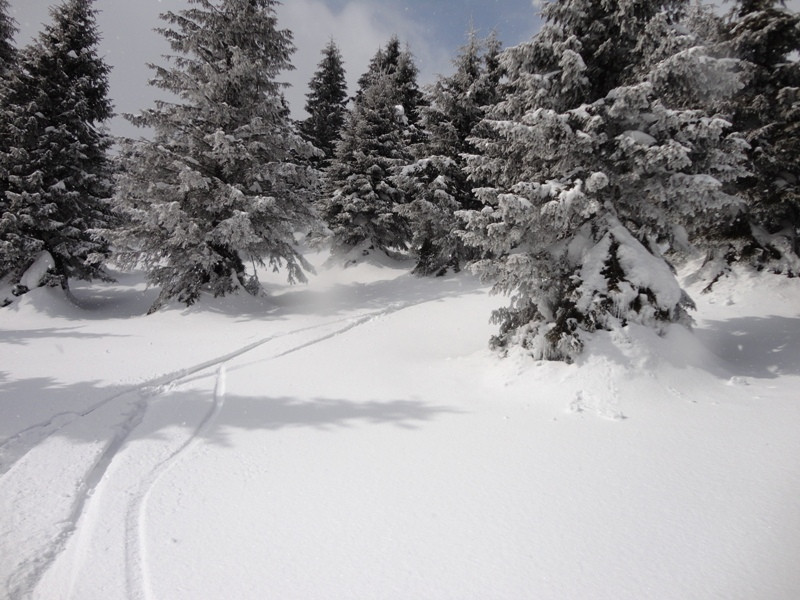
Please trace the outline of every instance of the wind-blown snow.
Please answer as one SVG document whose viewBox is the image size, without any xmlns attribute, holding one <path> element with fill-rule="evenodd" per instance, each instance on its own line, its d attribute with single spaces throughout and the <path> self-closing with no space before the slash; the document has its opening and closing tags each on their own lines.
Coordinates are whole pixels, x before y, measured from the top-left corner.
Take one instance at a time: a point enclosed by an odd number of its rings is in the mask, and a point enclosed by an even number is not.
<svg viewBox="0 0 800 600">
<path fill-rule="evenodd" d="M 75 306 L 52 288 L 36 289 L 0 312 L 0 598 L 45 600 L 334 598 L 625 599 L 800 598 L 800 396 L 800 281 L 738 271 L 701 296 L 703 281 L 683 280 L 698 304 L 695 332 L 676 326 L 663 338 L 638 325 L 595 335 L 577 364 L 534 362 L 520 353 L 501 360 L 487 350 L 490 310 L 505 303 L 466 274 L 426 280 L 408 275 L 411 264 L 388 261 L 325 267 L 322 255 L 312 258 L 320 272 L 307 286 L 289 287 L 270 279 L 271 297 L 207 300 L 192 309 L 174 307 L 143 317 L 158 291 L 144 288 L 139 274 L 117 274 L 120 283 L 74 286 Z"/>
</svg>

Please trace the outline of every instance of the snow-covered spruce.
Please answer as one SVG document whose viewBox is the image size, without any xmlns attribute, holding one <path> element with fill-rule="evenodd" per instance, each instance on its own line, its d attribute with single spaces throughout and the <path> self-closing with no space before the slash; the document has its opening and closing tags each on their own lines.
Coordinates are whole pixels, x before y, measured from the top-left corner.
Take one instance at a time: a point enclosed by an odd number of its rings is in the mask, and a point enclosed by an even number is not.
<svg viewBox="0 0 800 600">
<path fill-rule="evenodd" d="M 417 124 L 424 101 L 423 95 L 418 86 L 418 70 L 409 47 L 403 48 L 399 39 L 395 34 L 387 43 L 385 47 L 379 49 L 370 61 L 367 71 L 358 79 L 358 89 L 356 93 L 356 100 L 360 99 L 366 90 L 370 88 L 385 75 L 392 75 L 391 85 L 396 100 L 395 104 L 402 106 L 403 114 L 408 125 L 413 127 Z M 409 136 L 413 129 L 409 129 L 405 134 Z"/>
<path fill-rule="evenodd" d="M 306 138 L 324 153 L 324 161 L 332 159 L 347 112 L 348 95 L 342 56 L 338 47 L 332 39 L 322 51 L 323 58 L 310 82 L 305 109 L 310 116 L 300 124 L 299 128 Z"/>
<path fill-rule="evenodd" d="M 109 244 L 97 231 L 114 223 L 109 197 L 112 193 L 110 160 L 106 156 L 112 140 L 101 124 L 112 116 L 112 106 L 107 97 L 109 68 L 97 54 L 99 35 L 92 0 L 68 0 L 51 10 L 51 22 L 30 46 L 19 52 L 18 65 L 9 69 L 2 86 L 2 118 L 0 122 L 0 254 L 0 276 L 8 275 L 15 284 L 42 253 L 49 253 L 54 263 L 46 281 L 67 288 L 69 278 L 89 279 L 106 277 L 103 264 L 109 253 Z"/>
<path fill-rule="evenodd" d="M 493 257 L 476 263 L 475 268 L 484 280 L 493 282 L 495 291 L 511 294 L 511 304 L 493 315 L 501 330 L 492 343 L 498 347 L 520 344 L 536 358 L 572 360 L 583 348 L 585 333 L 635 322 L 659 328 L 670 323 L 687 323 L 691 301 L 677 284 L 661 251 L 707 234 L 717 222 L 733 219 L 741 203 L 725 191 L 725 185 L 743 174 L 745 142 L 729 133 L 729 123 L 697 107 L 669 106 L 659 95 L 660 77 L 683 78 L 693 68 L 691 58 L 703 62 L 715 60 L 700 47 L 678 62 L 667 56 L 647 69 L 645 37 L 659 31 L 674 37 L 670 47 L 683 47 L 681 36 L 695 36 L 679 25 L 669 2 L 655 2 L 635 12 L 629 0 L 600 4 L 581 0 L 564 0 L 544 5 L 545 26 L 532 41 L 505 51 L 500 57 L 508 75 L 504 99 L 492 107 L 473 141 L 479 152 L 468 159 L 468 171 L 475 182 L 489 182 L 476 190 L 485 208 L 462 213 L 468 222 L 465 240 Z M 654 27 L 657 21 L 673 27 Z"/>
<path fill-rule="evenodd" d="M 733 116 L 734 126 L 743 132 L 749 144 L 750 174 L 739 183 L 747 204 L 747 213 L 721 234 L 730 242 L 714 257 L 718 259 L 717 273 L 725 273 L 731 261 L 746 261 L 758 267 L 795 276 L 800 275 L 800 155 L 800 62 L 796 59 L 800 47 L 800 15 L 787 9 L 779 0 L 739 1 L 734 5 L 727 19 L 722 44 L 729 54 L 744 60 L 745 88 L 725 106 Z"/>
<path fill-rule="evenodd" d="M 404 196 L 394 179 L 402 167 L 412 162 L 411 144 L 418 136 L 418 130 L 414 123 L 417 119 L 419 92 L 416 86 L 416 68 L 409 52 L 400 50 L 399 41 L 395 37 L 372 60 L 369 70 L 360 79 L 360 87 L 346 121 L 334 156 L 326 172 L 325 191 L 319 211 L 330 230 L 334 252 L 345 253 L 358 246 L 383 252 L 406 248 L 410 237 L 408 222 L 396 209 L 404 202 Z"/>
<path fill-rule="evenodd" d="M 158 101 L 155 107 L 130 118 L 134 124 L 154 129 L 154 139 L 124 142 L 122 160 L 125 171 L 120 179 L 117 201 L 130 223 L 116 240 L 120 247 L 118 259 L 126 267 L 144 263 L 151 283 L 161 287 L 161 293 L 151 311 L 173 298 L 190 306 L 205 290 L 217 296 L 245 289 L 255 294 L 261 288 L 253 270 L 246 270 L 249 262 L 287 268 L 289 281 L 305 281 L 303 269 L 309 267 L 295 247 L 294 231 L 313 222 L 311 203 L 317 182 L 317 172 L 306 165 L 316 150 L 293 129 L 277 75 L 289 67 L 293 49 L 291 31 L 277 29 L 274 0 L 190 0 L 193 7 L 176 14 L 168 11 L 161 17 L 174 28 L 160 29 L 175 53 L 171 67 L 158 67 L 152 84 L 178 95 L 180 101 Z"/>
<path fill-rule="evenodd" d="M 474 249 L 465 245 L 457 232 L 461 224 L 455 213 L 459 210 L 477 208 L 480 204 L 472 190 L 473 184 L 466 179 L 464 154 L 473 154 L 477 151 L 468 140 L 475 126 L 484 116 L 484 107 L 496 101 L 500 73 L 497 63 L 500 45 L 494 36 L 480 41 L 474 32 L 470 32 L 468 41 L 454 62 L 455 72 L 448 77 L 441 76 L 425 93 L 425 104 L 421 110 L 420 128 L 423 132 L 423 141 L 412 148 L 416 162 L 403 168 L 395 180 L 405 195 L 405 202 L 398 207 L 398 212 L 409 220 L 411 232 L 410 246 L 417 259 L 415 273 L 423 275 L 442 274 L 449 268 L 458 270 L 462 264 L 476 257 Z"/>
<path fill-rule="evenodd" d="M 13 38 L 17 30 L 16 22 L 10 17 L 8 0 L 0 0 L 0 123 L 4 123 L 9 113 L 9 106 L 7 102 L 8 89 L 7 84 L 14 69 L 18 66 L 16 48 L 13 44 Z M 5 193 L 8 189 L 8 174 L 5 160 L 0 158 L 0 281 L 13 264 L 11 257 L 16 255 L 15 245 L 9 236 L 19 236 L 14 217 L 9 211 Z M 0 134 L 0 157 L 4 156 L 9 152 L 8 137 Z M 0 303 L 7 304 L 10 300 L 0 298 Z"/>
<path fill-rule="evenodd" d="M 15 65 L 16 53 L 16 49 L 13 43 L 13 38 L 17 30 L 16 23 L 9 13 L 9 4 L 8 0 L 0 0 L 0 74 L 4 75 L 3 79 L 5 79 L 5 73 Z"/>
</svg>

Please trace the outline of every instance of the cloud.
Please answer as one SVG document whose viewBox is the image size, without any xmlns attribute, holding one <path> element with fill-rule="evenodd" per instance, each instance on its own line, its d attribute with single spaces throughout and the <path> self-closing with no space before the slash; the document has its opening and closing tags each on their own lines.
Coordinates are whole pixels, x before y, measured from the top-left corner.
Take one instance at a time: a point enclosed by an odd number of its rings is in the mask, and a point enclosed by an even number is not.
<svg viewBox="0 0 800 600">
<path fill-rule="evenodd" d="M 431 82 L 437 73 L 449 71 L 450 55 L 448 49 L 434 38 L 432 25 L 415 21 L 403 8 L 382 2 L 359 0 L 285 0 L 278 8 L 278 28 L 292 30 L 297 50 L 291 59 L 295 70 L 282 74 L 281 79 L 292 85 L 286 93 L 294 118 L 305 118 L 304 104 L 309 82 L 321 58 L 321 51 L 330 39 L 334 39 L 343 54 L 350 93 L 355 93 L 357 80 L 366 69 L 369 61 L 378 49 L 394 34 L 409 44 L 417 65 L 421 69 L 420 82 Z M 146 84 L 153 74 L 145 63 L 165 64 L 162 55 L 171 53 L 163 37 L 153 32 L 153 28 L 166 26 L 157 16 L 164 11 L 178 12 L 190 6 L 186 0 L 97 0 L 98 24 L 103 37 L 99 52 L 113 68 L 111 75 L 111 93 L 117 113 L 135 113 L 151 106 L 155 97 L 164 97 L 164 93 Z M 12 7 L 11 13 L 21 26 L 17 41 L 27 45 L 41 28 L 42 23 L 49 22 L 48 7 L 50 0 L 26 0 L 23 4 Z M 114 134 L 137 137 L 145 132 L 130 125 L 121 115 L 109 123 Z"/>
<path fill-rule="evenodd" d="M 278 27 L 292 30 L 297 51 L 292 58 L 295 70 L 283 74 L 281 79 L 293 85 L 286 92 L 295 119 L 305 118 L 304 105 L 309 82 L 321 58 L 320 52 L 332 37 L 343 54 L 351 94 L 355 93 L 358 79 L 379 47 L 383 46 L 393 33 L 409 44 L 420 72 L 419 84 L 431 83 L 438 74 L 449 74 L 459 40 L 464 38 L 460 29 L 474 16 L 486 27 L 499 26 L 502 41 L 512 44 L 530 37 L 540 24 L 528 3 L 479 0 L 462 0 L 449 2 L 373 0 L 284 0 L 278 9 Z M 146 61 L 164 65 L 162 54 L 169 53 L 167 42 L 152 29 L 166 25 L 157 17 L 163 11 L 179 11 L 190 6 L 186 0 L 96 0 L 95 7 L 99 9 L 98 24 L 103 37 L 99 51 L 114 68 L 111 74 L 111 96 L 118 113 L 137 112 L 152 105 L 154 99 L 164 93 L 146 84 L 153 73 L 145 66 Z M 45 22 L 49 22 L 48 9 L 57 0 L 12 0 L 11 14 L 19 23 L 20 31 L 15 40 L 22 45 L 27 44 Z M 143 133 L 118 116 L 110 123 L 113 134 L 137 136 Z M 800 0 L 788 0 L 789 10 L 800 11 Z M 716 0 L 726 12 L 732 3 Z M 452 5 L 459 5 L 459 11 L 454 11 Z"/>
<path fill-rule="evenodd" d="M 396 33 L 402 42 L 407 42 L 421 71 L 419 81 L 423 83 L 432 81 L 437 73 L 449 70 L 450 56 L 447 48 L 438 45 L 425 34 L 430 31 L 426 26 L 413 20 L 402 9 L 374 2 L 354 1 L 348 2 L 338 10 L 333 9 L 321 0 L 290 0 L 278 8 L 279 27 L 292 30 L 297 51 L 291 58 L 296 70 L 284 74 L 282 78 L 293 86 L 286 92 L 295 118 L 303 118 L 305 114 L 303 109 L 309 82 L 321 58 L 321 51 L 330 39 L 334 40 L 341 50 L 344 60 L 350 94 L 355 92 L 358 78 L 364 73 L 372 56 Z"/>
</svg>

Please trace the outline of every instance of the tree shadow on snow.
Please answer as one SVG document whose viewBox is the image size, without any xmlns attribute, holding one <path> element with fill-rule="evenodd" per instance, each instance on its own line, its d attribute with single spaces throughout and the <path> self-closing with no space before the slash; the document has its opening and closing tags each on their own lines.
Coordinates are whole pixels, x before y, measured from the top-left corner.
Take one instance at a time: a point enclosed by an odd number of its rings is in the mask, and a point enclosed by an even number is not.
<svg viewBox="0 0 800 600">
<path fill-rule="evenodd" d="M 53 435 L 78 442 L 91 443 L 124 435 L 128 444 L 143 439 L 164 440 L 173 437 L 197 437 L 212 444 L 227 446 L 235 431 L 252 430 L 276 431 L 293 428 L 308 428 L 330 431 L 384 425 L 414 430 L 439 417 L 460 414 L 460 411 L 415 399 L 350 400 L 324 397 L 304 398 L 230 395 L 215 397 L 213 390 L 213 374 L 206 372 L 210 384 L 207 390 L 190 390 L 172 389 L 170 383 L 134 386 L 105 386 L 92 381 L 67 385 L 47 377 L 11 381 L 0 371 L 0 463 L 13 462 L 30 448 Z M 143 419 L 130 418 L 137 410 Z"/>
<path fill-rule="evenodd" d="M 263 431 L 274 432 L 290 429 L 311 429 L 328 432 L 358 429 L 375 426 L 389 426 L 410 431 L 421 429 L 423 425 L 441 416 L 458 414 L 457 410 L 427 403 L 420 400 L 404 400 L 396 399 L 355 401 L 333 398 L 315 398 L 227 396 L 218 414 L 209 419 L 207 425 L 194 433 L 205 442 L 221 446 L 231 446 L 236 433 L 242 431 Z M 184 418 L 191 411 L 195 411 L 195 419 L 191 421 L 172 419 L 161 423 L 159 417 L 165 412 L 161 409 L 152 414 L 153 420 L 144 423 L 131 435 L 135 438 L 160 436 L 166 427 L 179 423 L 190 431 L 215 409 L 211 398 L 203 399 L 194 394 L 182 392 L 171 395 L 166 399 Z M 196 413 L 204 411 L 202 415 Z"/>
<path fill-rule="evenodd" d="M 67 384 L 50 377 L 38 377 L 22 379 L 11 379 L 7 373 L 0 371 L 0 455 L 7 440 L 24 431 L 29 439 L 34 439 L 40 435 L 45 435 L 58 429 L 61 423 L 78 419 L 99 404 L 112 402 L 121 396 L 134 390 L 134 386 L 103 386 L 98 382 L 90 381 L 73 384 Z"/>
<path fill-rule="evenodd" d="M 709 320 L 690 330 L 678 324 L 670 327 L 666 336 L 661 336 L 653 329 L 639 325 L 630 325 L 618 331 L 597 331 L 591 338 L 584 352 L 576 361 L 577 366 L 607 370 L 610 364 L 620 368 L 625 372 L 653 372 L 663 365 L 677 370 L 692 369 L 699 370 L 726 381 L 738 376 L 760 379 L 772 379 L 788 375 L 800 375 L 800 318 L 770 316 L 766 317 L 744 317 L 725 320 Z"/>
<path fill-rule="evenodd" d="M 696 329 L 695 334 L 712 352 L 727 362 L 739 375 L 757 378 L 774 378 L 784 375 L 800 375 L 800 318 L 793 318 L 777 316 L 745 317 L 726 320 L 706 321 L 701 328 Z"/>
<path fill-rule="evenodd" d="M 104 333 L 88 333 L 79 331 L 79 327 L 60 327 L 56 328 L 23 329 L 17 330 L 0 328 L 0 345 L 4 344 L 23 345 L 27 344 L 30 340 L 65 338 L 80 339 L 99 339 L 129 337 L 125 335 Z"/>
<path fill-rule="evenodd" d="M 0 320 L 6 315 L 12 315 L 18 311 L 33 308 L 36 312 L 50 317 L 66 319 L 72 321 L 91 321 L 113 319 L 125 319 L 133 317 L 144 316 L 158 295 L 158 288 L 144 288 L 126 280 L 118 283 L 90 282 L 74 282 L 69 292 L 55 287 L 42 287 L 31 290 L 6 307 L 0 309 Z M 26 309 L 20 308 L 23 303 Z"/>
</svg>

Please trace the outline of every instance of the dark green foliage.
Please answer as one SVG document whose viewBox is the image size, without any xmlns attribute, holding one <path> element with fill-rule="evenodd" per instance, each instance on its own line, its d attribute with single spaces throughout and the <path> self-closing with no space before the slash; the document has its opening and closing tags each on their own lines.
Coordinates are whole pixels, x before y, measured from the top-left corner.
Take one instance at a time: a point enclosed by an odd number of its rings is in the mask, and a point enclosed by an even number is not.
<svg viewBox="0 0 800 600">
<path fill-rule="evenodd" d="M 66 288 L 69 278 L 104 278 L 103 263 L 109 252 L 109 243 L 97 231 L 114 222 L 109 200 L 111 193 L 111 168 L 106 154 L 112 141 L 100 126 L 112 116 L 112 106 L 107 97 L 109 68 L 96 53 L 99 40 L 92 0 L 68 0 L 51 10 L 52 23 L 46 27 L 34 44 L 20 53 L 19 68 L 12 71 L 5 88 L 4 99 L 2 164 L 8 181 L 0 212 L 0 272 L 11 272 L 17 278 L 41 251 L 49 252 L 55 265 L 53 279 Z"/>
<path fill-rule="evenodd" d="M 738 1 L 729 17 L 725 34 L 725 41 L 730 53 L 745 60 L 745 86 L 729 106 L 735 127 L 744 133 L 750 145 L 751 174 L 740 182 L 741 193 L 747 198 L 748 214 L 725 233 L 734 239 L 727 254 L 729 260 L 747 260 L 761 267 L 800 276 L 800 162 L 800 63 L 790 55 L 800 50 L 800 14 L 786 10 L 778 0 Z"/>
<path fill-rule="evenodd" d="M 471 32 L 468 42 L 454 62 L 455 73 L 448 77 L 440 77 L 426 93 L 425 104 L 421 111 L 420 127 L 424 132 L 424 141 L 414 148 L 416 162 L 404 169 L 396 179 L 406 196 L 406 202 L 398 209 L 409 221 L 412 233 L 411 248 L 417 258 L 415 273 L 423 275 L 442 274 L 449 268 L 458 270 L 463 263 L 477 257 L 473 248 L 465 246 L 458 232 L 461 224 L 455 213 L 460 210 L 477 208 L 481 205 L 473 192 L 473 182 L 468 182 L 463 155 L 476 153 L 476 149 L 468 140 L 476 126 L 485 115 L 485 107 L 496 102 L 500 69 L 497 60 L 500 48 L 494 37 L 482 42 Z"/>
<path fill-rule="evenodd" d="M 335 43 L 331 40 L 322 52 L 323 58 L 310 83 L 310 89 L 305 107 L 309 117 L 300 124 L 300 131 L 319 149 L 323 151 L 326 162 L 333 156 L 336 143 L 339 139 L 347 111 L 347 87 L 341 54 Z"/>
</svg>

